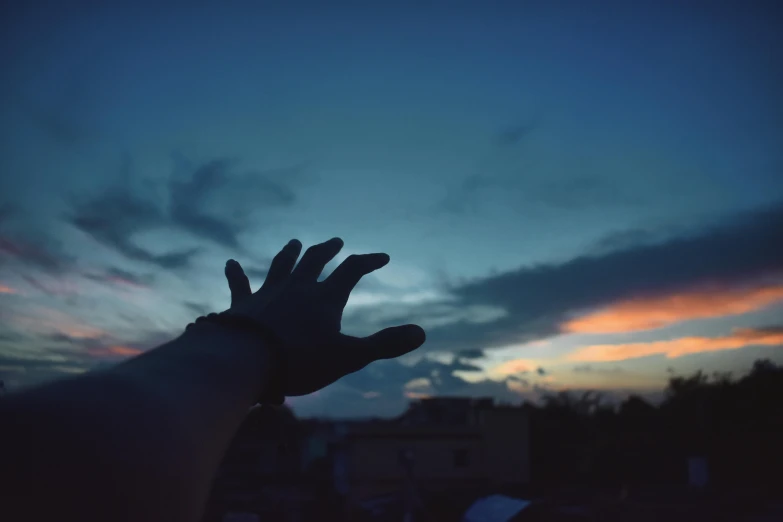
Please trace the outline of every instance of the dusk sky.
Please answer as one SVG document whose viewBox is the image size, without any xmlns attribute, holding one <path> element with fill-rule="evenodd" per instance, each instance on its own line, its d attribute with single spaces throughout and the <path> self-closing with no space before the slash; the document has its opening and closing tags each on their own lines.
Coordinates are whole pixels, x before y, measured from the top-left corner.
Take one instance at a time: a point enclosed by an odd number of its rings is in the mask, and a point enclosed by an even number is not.
<svg viewBox="0 0 783 522">
<path fill-rule="evenodd" d="M 299 415 L 397 415 L 411 397 L 447 395 L 493 396 L 512 403 L 566 389 L 597 389 L 611 396 L 659 394 L 670 376 L 696 371 L 745 373 L 759 357 L 783 363 L 783 10 L 773 2 L 478 2 L 426 8 L 406 2 L 370 2 L 361 7 L 329 8 L 293 1 L 286 9 L 227 2 L 214 8 L 81 7 L 34 2 L 3 2 L 0 29 L 0 376 L 10 390 L 107 366 L 171 339 L 198 315 L 227 308 L 230 299 L 222 268 L 229 257 L 240 261 L 257 288 L 272 256 L 292 237 L 308 245 L 338 236 L 346 242 L 337 262 L 353 253 L 388 252 L 392 263 L 362 281 L 347 305 L 342 331 L 356 335 L 411 321 L 425 327 L 429 340 L 420 350 L 399 360 L 378 362 L 313 395 L 288 401 Z"/>
</svg>

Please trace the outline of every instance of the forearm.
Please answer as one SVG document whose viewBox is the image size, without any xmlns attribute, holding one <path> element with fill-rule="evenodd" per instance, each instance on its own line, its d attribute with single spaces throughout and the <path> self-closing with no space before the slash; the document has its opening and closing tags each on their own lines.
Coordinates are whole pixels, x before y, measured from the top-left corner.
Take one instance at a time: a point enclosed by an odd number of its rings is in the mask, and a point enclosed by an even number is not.
<svg viewBox="0 0 783 522">
<path fill-rule="evenodd" d="M 12 420 L 32 457 L 21 463 L 33 484 L 46 474 L 49 488 L 57 488 L 60 497 L 73 499 L 73 509 L 94 505 L 96 497 L 104 499 L 104 506 L 95 509 L 116 509 L 112 519 L 183 520 L 196 519 L 222 455 L 249 408 L 262 389 L 266 363 L 265 351 L 256 338 L 214 324 L 203 324 L 193 328 L 169 343 L 109 370 L 45 387 L 11 399 Z M 58 440 L 52 445 L 49 431 L 58 431 Z"/>
</svg>

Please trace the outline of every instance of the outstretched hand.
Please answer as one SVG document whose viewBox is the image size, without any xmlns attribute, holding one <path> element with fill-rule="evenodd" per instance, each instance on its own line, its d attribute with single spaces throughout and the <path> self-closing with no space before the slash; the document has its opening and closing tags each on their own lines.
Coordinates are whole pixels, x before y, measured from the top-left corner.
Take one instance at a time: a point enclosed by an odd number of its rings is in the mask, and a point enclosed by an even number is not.
<svg viewBox="0 0 783 522">
<path fill-rule="evenodd" d="M 273 331 L 282 342 L 282 355 L 285 359 L 284 392 L 288 396 L 304 395 L 319 390 L 346 375 L 361 369 L 373 361 L 398 357 L 421 346 L 426 338 L 422 328 L 416 325 L 405 325 L 385 329 L 365 338 L 352 337 L 341 333 L 342 314 L 351 292 L 363 276 L 385 266 L 389 261 L 389 256 L 381 253 L 350 256 L 334 270 L 332 274 L 321 283 L 318 279 L 327 263 L 333 259 L 344 245 L 341 239 L 334 238 L 326 242 L 311 246 L 296 265 L 303 246 L 298 240 L 292 240 L 275 256 L 263 285 L 254 293 L 240 264 L 232 259 L 227 262 L 225 272 L 231 292 L 231 313 L 249 316 Z"/>
</svg>

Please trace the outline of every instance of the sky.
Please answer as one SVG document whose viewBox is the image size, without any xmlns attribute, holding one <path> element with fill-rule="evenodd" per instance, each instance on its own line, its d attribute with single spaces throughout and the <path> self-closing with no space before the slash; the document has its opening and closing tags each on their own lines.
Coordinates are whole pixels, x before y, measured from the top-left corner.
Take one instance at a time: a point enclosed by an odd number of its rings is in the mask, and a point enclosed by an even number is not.
<svg viewBox="0 0 783 522">
<path fill-rule="evenodd" d="M 415 5 L 409 2 L 336 3 L 330 9 L 316 3 L 205 3 L 189 8 L 105 2 L 3 2 L 0 43 L 0 378 L 13 390 L 110 366 L 174 338 L 198 315 L 227 308 L 230 301 L 222 270 L 228 258 L 238 259 L 258 287 L 273 255 L 293 237 L 307 245 L 340 236 L 346 245 L 329 270 L 352 253 L 387 252 L 392 263 L 362 281 L 347 304 L 342 331 L 359 336 L 411 321 L 425 327 L 429 340 L 420 350 L 398 360 L 377 362 L 310 396 L 288 400 L 297 415 L 342 417 L 398 415 L 410 399 L 431 396 L 490 396 L 511 404 L 566 390 L 599 390 L 609 399 L 635 394 L 658 397 L 670 377 L 701 370 L 742 374 L 760 357 L 783 363 L 783 36 L 783 10 L 772 2 L 488 2 Z"/>
</svg>

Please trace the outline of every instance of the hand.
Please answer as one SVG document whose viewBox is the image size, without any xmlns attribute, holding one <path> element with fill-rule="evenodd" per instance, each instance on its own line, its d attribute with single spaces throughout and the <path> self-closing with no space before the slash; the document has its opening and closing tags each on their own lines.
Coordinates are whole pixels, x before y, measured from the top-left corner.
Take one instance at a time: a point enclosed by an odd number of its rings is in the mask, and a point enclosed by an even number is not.
<svg viewBox="0 0 783 522">
<path fill-rule="evenodd" d="M 257 292 L 253 293 L 248 279 L 238 262 L 229 259 L 225 272 L 231 292 L 231 307 L 229 312 L 249 316 L 265 325 L 281 339 L 286 372 L 284 378 L 285 394 L 290 396 L 303 395 L 316 391 L 334 382 L 345 375 L 359 370 L 375 360 L 394 358 L 420 347 L 425 342 L 425 332 L 418 325 L 406 325 L 384 329 L 364 339 L 341 334 L 342 313 L 352 290 L 363 276 L 386 265 L 390 257 L 383 253 L 350 256 L 323 282 L 317 281 L 326 264 L 342 249 L 343 241 L 337 237 L 326 242 L 312 246 L 306 251 L 300 262 L 296 265 L 302 246 L 298 240 L 292 240 L 275 256 L 263 285 Z"/>
</svg>

